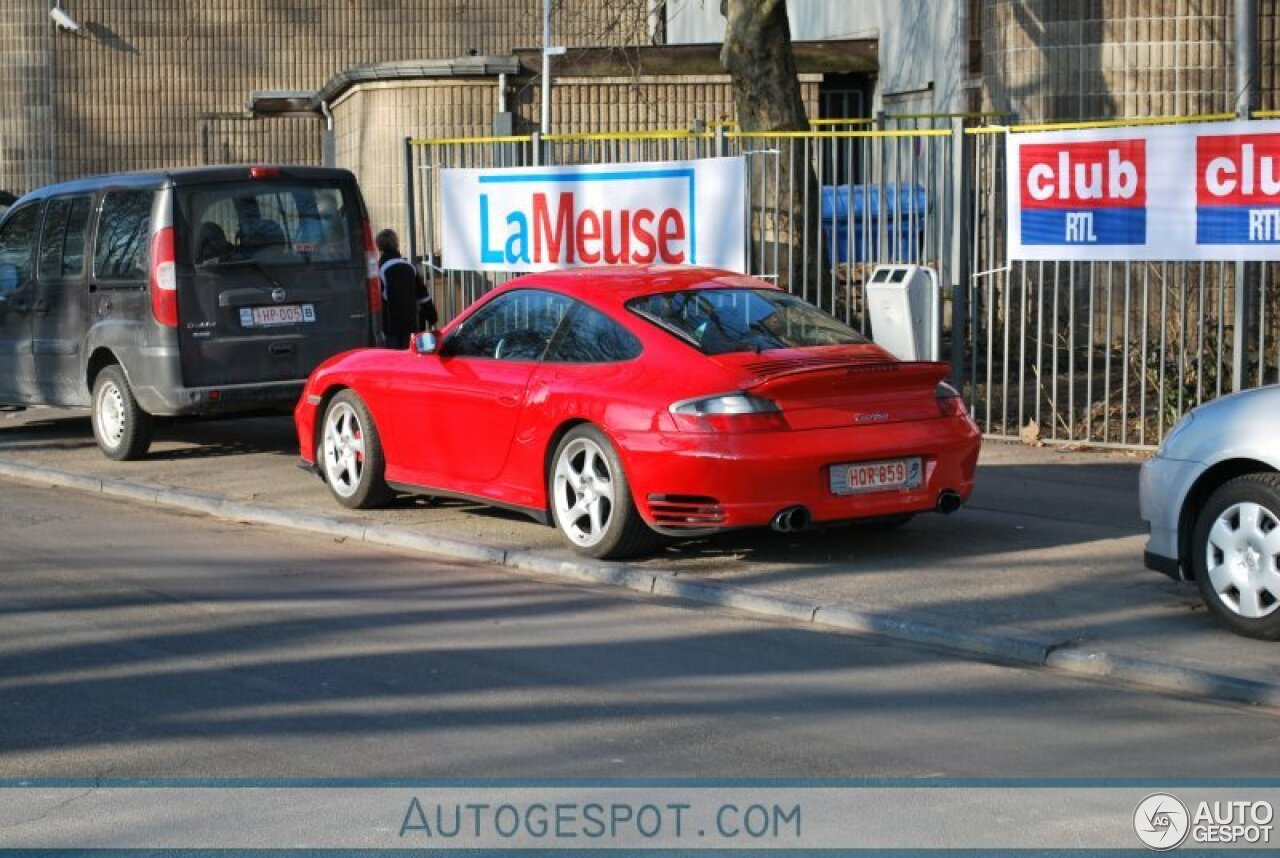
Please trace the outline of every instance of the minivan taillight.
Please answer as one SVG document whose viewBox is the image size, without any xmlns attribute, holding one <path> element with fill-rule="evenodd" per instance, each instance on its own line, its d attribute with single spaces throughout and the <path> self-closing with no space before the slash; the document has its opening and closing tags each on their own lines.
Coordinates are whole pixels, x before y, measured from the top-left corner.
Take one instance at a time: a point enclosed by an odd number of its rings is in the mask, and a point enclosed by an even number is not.
<svg viewBox="0 0 1280 858">
<path fill-rule="evenodd" d="M 382 310 L 381 281 L 378 262 L 379 256 L 375 243 L 371 226 L 367 220 L 362 223 L 366 262 L 368 299 L 370 311 L 375 320 L 375 328 L 379 327 L 381 323 L 379 317 Z"/>
<path fill-rule="evenodd" d="M 150 279 L 151 307 L 153 316 L 159 324 L 169 327 L 176 327 L 178 323 L 178 310 L 174 231 L 171 226 L 160 230 L 153 236 L 151 248 Z"/>
</svg>

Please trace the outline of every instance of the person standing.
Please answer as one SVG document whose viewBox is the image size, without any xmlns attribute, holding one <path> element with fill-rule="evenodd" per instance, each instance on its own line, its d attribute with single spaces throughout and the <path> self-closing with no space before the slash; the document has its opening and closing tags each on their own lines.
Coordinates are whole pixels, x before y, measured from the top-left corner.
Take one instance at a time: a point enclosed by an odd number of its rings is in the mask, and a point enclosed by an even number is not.
<svg viewBox="0 0 1280 858">
<path fill-rule="evenodd" d="M 401 349 L 408 347 L 412 334 L 424 327 L 434 331 L 438 321 L 438 315 L 433 300 L 416 268 L 401 255 L 397 233 L 390 229 L 384 229 L 375 237 L 375 244 L 380 254 L 379 264 L 383 309 L 383 327 L 387 347 Z"/>
</svg>

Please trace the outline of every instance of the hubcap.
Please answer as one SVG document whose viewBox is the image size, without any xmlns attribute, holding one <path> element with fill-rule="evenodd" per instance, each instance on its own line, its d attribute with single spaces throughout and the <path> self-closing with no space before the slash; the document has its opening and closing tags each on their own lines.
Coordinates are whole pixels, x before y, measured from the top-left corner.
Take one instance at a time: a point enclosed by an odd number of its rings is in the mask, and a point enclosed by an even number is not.
<svg viewBox="0 0 1280 858">
<path fill-rule="evenodd" d="M 1245 618 L 1263 618 L 1280 609 L 1280 519 L 1264 506 L 1249 501 L 1230 506 L 1219 515 L 1209 533 L 1206 555 L 1208 575 L 1214 591 L 1229 609 Z"/>
<path fill-rule="evenodd" d="M 343 497 L 350 497 L 358 490 L 364 472 L 365 456 L 364 433 L 358 416 L 350 404 L 341 401 L 330 409 L 326 418 L 323 443 L 323 456 L 326 479 L 333 490 Z"/>
<path fill-rule="evenodd" d="M 613 514 L 615 498 L 615 487 L 608 461 L 601 447 L 590 439 L 578 438 L 565 447 L 558 458 L 554 472 L 553 489 L 556 516 L 562 530 L 573 543 L 583 547 L 592 547 L 604 538 Z"/>
<path fill-rule="evenodd" d="M 100 437 L 111 447 L 118 446 L 123 437 L 125 428 L 125 407 L 123 394 L 114 383 L 106 383 L 100 392 L 97 413 L 97 424 Z"/>
</svg>

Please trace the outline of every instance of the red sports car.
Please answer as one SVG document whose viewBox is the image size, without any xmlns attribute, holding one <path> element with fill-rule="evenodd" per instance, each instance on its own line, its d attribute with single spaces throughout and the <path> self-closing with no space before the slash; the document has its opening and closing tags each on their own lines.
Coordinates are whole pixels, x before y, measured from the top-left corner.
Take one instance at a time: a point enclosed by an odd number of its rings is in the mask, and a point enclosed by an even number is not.
<svg viewBox="0 0 1280 858">
<path fill-rule="evenodd" d="M 623 557 L 653 549 L 663 536 L 694 536 L 726 529 L 770 525 L 778 531 L 802 530 L 815 524 L 865 519 L 891 527 L 922 511 L 952 512 L 970 496 L 981 436 L 955 391 L 944 382 L 945 364 L 900 362 L 865 337 L 787 292 L 750 277 L 705 268 L 583 268 L 524 276 L 490 292 L 438 335 L 418 335 L 406 351 L 363 349 L 336 356 L 313 371 L 294 415 L 303 459 L 320 473 L 341 505 L 360 508 L 378 506 L 398 492 L 470 498 L 517 510 L 558 527 L 576 551 L 595 557 Z"/>
</svg>

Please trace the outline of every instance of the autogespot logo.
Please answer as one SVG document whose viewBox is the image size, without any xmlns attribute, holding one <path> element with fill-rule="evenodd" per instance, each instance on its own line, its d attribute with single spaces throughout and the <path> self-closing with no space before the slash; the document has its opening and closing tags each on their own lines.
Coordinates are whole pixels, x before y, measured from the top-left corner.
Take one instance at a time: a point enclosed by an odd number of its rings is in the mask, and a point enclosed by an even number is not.
<svg viewBox="0 0 1280 858">
<path fill-rule="evenodd" d="M 1163 851 L 1175 848 L 1182 844 L 1186 838 L 1190 827 L 1190 818 L 1186 806 L 1177 798 L 1169 794 L 1157 793 L 1144 798 L 1135 809 L 1133 821 L 1135 832 L 1144 845 L 1152 850 Z"/>
</svg>

